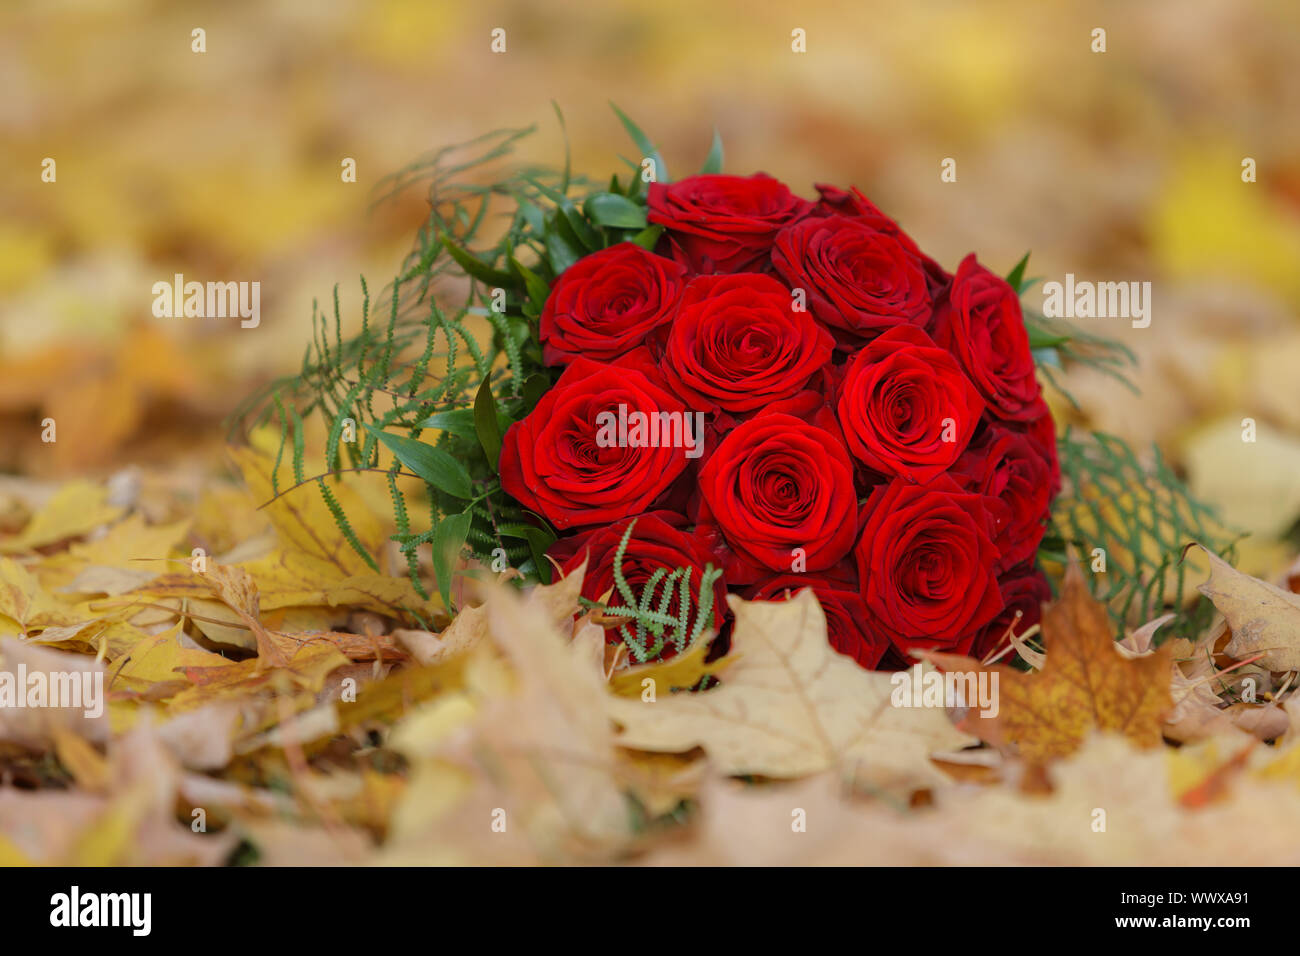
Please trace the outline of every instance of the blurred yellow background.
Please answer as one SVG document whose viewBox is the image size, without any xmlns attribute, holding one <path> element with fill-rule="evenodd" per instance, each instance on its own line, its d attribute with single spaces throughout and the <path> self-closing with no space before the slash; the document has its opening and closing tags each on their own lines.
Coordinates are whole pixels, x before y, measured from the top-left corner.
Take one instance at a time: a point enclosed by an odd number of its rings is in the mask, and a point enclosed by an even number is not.
<svg viewBox="0 0 1300 956">
<path fill-rule="evenodd" d="M 1003 274 L 1029 249 L 1031 275 L 1153 282 L 1153 323 L 1141 330 L 1120 319 L 1084 320 L 1090 330 L 1122 339 L 1140 355 L 1140 397 L 1086 370 L 1069 378 L 1082 409 L 1057 404 L 1060 415 L 1141 442 L 1157 441 L 1231 524 L 1254 533 L 1245 562 L 1254 571 L 1275 571 L 1296 548 L 1276 542 L 1300 515 L 1300 5 L 1291 0 L 824 2 L 802 5 L 746 0 L 579 3 L 286 0 L 175 3 L 159 0 L 5 0 L 0 18 L 0 471 L 27 476 L 107 475 L 134 463 L 204 473 L 220 466 L 221 420 L 254 385 L 297 366 L 310 336 L 311 303 L 340 283 L 344 305 L 359 301 L 358 274 L 381 286 L 396 270 L 426 209 L 417 190 L 371 212 L 372 186 L 422 153 L 499 127 L 539 125 L 520 158 L 559 164 L 564 151 L 551 100 L 565 111 L 575 170 L 604 179 L 633 151 L 607 104 L 613 99 L 657 141 L 674 176 L 697 169 L 718 126 L 729 172 L 767 171 L 809 196 L 814 181 L 858 185 L 950 270 L 969 250 Z M 260 281 L 262 320 L 255 330 L 233 319 L 153 318 L 151 285 L 178 272 L 193 280 Z M 940 182 L 940 160 L 956 159 L 957 182 Z M 1241 420 L 1257 420 L 1258 442 L 1241 442 Z M 490 52 L 491 30 L 506 29 L 506 53 Z M 55 418 L 59 440 L 43 444 L 41 420 Z M 356 159 L 357 183 L 340 180 L 343 158 Z M 791 52 L 792 29 L 806 30 L 807 53 Z M 1243 158 L 1257 161 L 1258 182 L 1242 183 Z M 44 158 L 56 160 L 57 181 L 41 181 Z M 1093 29 L 1106 30 L 1106 53 L 1093 53 Z M 192 30 L 205 30 L 206 53 L 192 52 Z"/>
</svg>

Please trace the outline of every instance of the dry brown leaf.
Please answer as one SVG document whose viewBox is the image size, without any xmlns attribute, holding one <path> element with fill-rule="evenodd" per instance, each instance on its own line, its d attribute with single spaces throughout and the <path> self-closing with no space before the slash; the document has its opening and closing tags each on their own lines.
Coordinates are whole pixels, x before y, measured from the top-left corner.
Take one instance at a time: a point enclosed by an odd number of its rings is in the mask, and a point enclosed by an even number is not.
<svg viewBox="0 0 1300 956">
<path fill-rule="evenodd" d="M 891 707 L 892 674 L 865 671 L 851 659 L 835 652 L 827 642 L 824 616 L 810 589 L 785 602 L 748 602 L 729 596 L 736 621 L 731 644 L 736 658 L 720 687 L 699 693 L 657 694 L 654 702 L 610 696 L 608 714 L 623 727 L 618 742 L 628 748 L 678 753 L 702 746 L 719 773 L 795 777 L 833 769 L 866 788 L 904 792 L 948 782 L 928 757 L 936 751 L 959 749 L 974 741 L 953 727 L 944 709 Z"/>
<path fill-rule="evenodd" d="M 1165 647 L 1141 657 L 1126 656 L 1116 645 L 1106 608 L 1089 595 L 1077 563 L 1068 567 L 1061 598 L 1045 609 L 1041 624 L 1046 661 L 1040 673 L 1026 674 L 1003 667 L 993 668 L 1000 676 L 999 711 L 994 718 L 969 717 L 962 725 L 990 742 L 1008 748 L 1035 763 L 1074 752 L 1092 730 L 1120 732 L 1140 746 L 1157 746 L 1161 741 L 1161 721 L 1170 710 L 1171 654 Z M 922 655 L 947 670 L 975 670 L 980 666 L 969 658 L 929 653 Z"/>
<path fill-rule="evenodd" d="M 1207 557 L 1211 566 L 1210 578 L 1198 587 L 1225 617 L 1233 634 L 1224 652 L 1240 661 L 1260 654 L 1259 664 L 1271 671 L 1300 670 L 1300 596 L 1238 571 L 1217 555 L 1197 544 Z"/>
<path fill-rule="evenodd" d="M 236 613 L 256 637 L 259 662 L 268 667 L 284 667 L 288 659 L 265 629 L 260 620 L 260 603 L 257 585 L 252 576 L 244 568 L 211 562 L 205 572 L 204 579 L 214 594 Z"/>
</svg>

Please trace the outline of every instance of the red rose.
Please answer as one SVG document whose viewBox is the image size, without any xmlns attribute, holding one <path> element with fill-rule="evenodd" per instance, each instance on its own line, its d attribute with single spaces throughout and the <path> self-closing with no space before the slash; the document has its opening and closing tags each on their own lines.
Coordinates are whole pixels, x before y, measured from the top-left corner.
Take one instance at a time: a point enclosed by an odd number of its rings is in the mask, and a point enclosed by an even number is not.
<svg viewBox="0 0 1300 956">
<path fill-rule="evenodd" d="M 984 402 L 949 353 L 935 345 L 925 332 L 912 326 L 901 326 L 888 330 L 856 353 L 849 361 L 837 404 L 837 415 L 850 451 L 866 466 L 885 475 L 899 476 L 914 482 L 924 482 L 941 473 L 956 461 L 968 444 L 984 409 Z"/>
<path fill-rule="evenodd" d="M 1009 567 L 1033 558 L 1045 532 L 1052 492 L 1049 466 L 1042 453 L 1029 436 L 997 424 L 990 424 L 952 468 L 952 477 L 966 490 L 979 492 L 997 501 L 988 508 L 994 520 L 994 540 L 1001 554 L 1001 567 Z"/>
<path fill-rule="evenodd" d="M 583 359 L 574 360 L 526 418 L 511 425 L 503 439 L 499 470 L 504 491 L 551 522 L 558 529 L 615 521 L 646 510 L 667 489 L 688 464 L 687 450 L 645 429 L 634 432 L 638 414 L 657 424 L 660 412 L 677 413 L 683 429 L 695 426 L 678 400 L 634 368 L 602 365 Z M 619 436 L 619 422 L 627 422 L 626 435 Z"/>
<path fill-rule="evenodd" d="M 809 308 L 817 319 L 831 327 L 842 346 L 853 346 L 897 325 L 925 326 L 932 317 L 932 300 L 924 270 L 916 257 L 894 236 L 873 228 L 860 219 L 832 216 L 807 219 L 784 228 L 777 236 L 772 254 L 773 266 L 792 289 L 804 289 Z"/>
<path fill-rule="evenodd" d="M 723 276 L 702 276 L 689 282 L 669 332 L 664 356 L 667 374 L 675 391 L 688 403 L 709 411 L 747 412 L 796 394 L 815 372 L 830 361 L 834 339 L 805 312 L 793 312 L 790 292 L 772 277 L 752 272 Z"/>
<path fill-rule="evenodd" d="M 738 559 L 749 567 L 736 569 L 742 577 L 733 577 L 733 567 L 724 561 L 724 568 L 734 584 L 753 583 L 755 569 L 821 571 L 833 566 L 851 549 L 857 531 L 856 507 L 851 458 L 835 434 L 784 413 L 767 413 L 741 423 L 724 438 L 700 471 L 700 489 L 704 504 L 700 520 L 702 535 L 707 541 L 715 526 Z"/>
<path fill-rule="evenodd" d="M 1043 408 L 1038 402 L 1040 391 L 1018 296 L 1008 283 L 978 264 L 973 254 L 962 260 L 946 297 L 936 312 L 935 339 L 956 356 L 969 377 L 989 404 L 990 412 L 1001 418 L 1024 421 L 1038 416 Z"/>
<path fill-rule="evenodd" d="M 994 571 L 1000 555 L 989 534 L 989 518 L 982 495 L 963 492 L 948 475 L 942 475 L 927 484 L 913 484 L 898 479 L 874 491 L 864 507 L 862 535 L 855 549 L 861 592 L 871 616 L 870 626 L 888 638 L 905 658 L 912 648 L 930 648 L 965 654 L 980 631 L 1004 607 Z"/>
<path fill-rule="evenodd" d="M 1054 497 L 1061 490 L 1061 477 L 1057 447 L 1055 424 L 1045 402 L 1038 402 L 1042 413 L 1027 424 L 1025 432 L 1043 459 L 1048 469 L 1050 496 Z"/>
<path fill-rule="evenodd" d="M 667 245 L 675 259 L 696 274 L 751 271 L 765 267 L 777 231 L 783 226 L 810 213 L 813 204 L 792 194 L 785 185 L 761 172 L 749 177 L 721 175 L 696 175 L 671 184 L 651 183 L 648 193 L 648 222 L 665 225 Z"/>
<path fill-rule="evenodd" d="M 969 652 L 976 659 L 982 660 L 996 650 L 1009 644 L 1004 638 L 1011 627 L 1018 636 L 1040 622 L 1043 603 L 1051 600 L 1051 589 L 1045 575 L 1030 562 L 1009 571 L 998 580 L 1005 605 L 1003 610 L 992 620 L 976 638 Z"/>
<path fill-rule="evenodd" d="M 598 361 L 614 359 L 638 346 L 657 328 L 670 320 L 684 283 L 685 271 L 679 264 L 654 254 L 633 243 L 623 242 L 580 259 L 557 279 L 547 299 L 540 320 L 540 333 L 546 365 L 564 365 L 579 357 Z"/>
<path fill-rule="evenodd" d="M 746 597 L 751 600 L 783 600 L 807 587 L 811 587 L 826 617 L 827 634 L 830 645 L 840 653 L 853 658 L 864 668 L 875 669 L 890 646 L 887 640 L 871 633 L 864 627 L 869 614 L 853 580 L 841 580 L 829 574 L 784 574 L 769 579 L 749 590 Z"/>
<path fill-rule="evenodd" d="M 658 569 L 673 571 L 682 566 L 692 570 L 689 586 L 692 595 L 697 595 L 710 556 L 694 538 L 680 530 L 686 520 L 679 515 L 661 511 L 623 520 L 609 526 L 558 539 L 548 551 L 548 555 L 560 563 L 565 576 L 575 571 L 584 560 L 588 561 L 581 595 L 593 602 L 606 599 L 609 604 L 626 605 L 627 601 L 617 590 L 614 575 L 614 558 L 623 535 L 632 519 L 636 522 L 624 554 L 622 572 L 636 599 L 640 599 L 643 588 Z M 726 585 L 721 577 L 713 585 L 712 629 L 716 632 L 721 628 L 726 611 Z M 667 612 L 676 616 L 680 611 L 679 584 L 674 584 L 674 594 Z M 616 644 L 623 639 L 616 624 L 607 629 L 606 640 Z M 678 650 L 669 645 L 656 657 L 667 658 L 675 655 Z M 661 584 L 655 592 L 657 598 L 665 592 Z M 691 624 L 696 610 L 693 606 Z"/>
<path fill-rule="evenodd" d="M 938 301 L 939 292 L 946 288 L 951 278 L 935 260 L 923 253 L 912 238 L 898 226 L 897 222 L 882 212 L 863 194 L 854 186 L 848 193 L 831 185 L 815 184 L 821 198 L 817 205 L 817 211 L 861 220 L 872 228 L 894 237 L 920 262 L 926 274 L 933 300 Z"/>
</svg>

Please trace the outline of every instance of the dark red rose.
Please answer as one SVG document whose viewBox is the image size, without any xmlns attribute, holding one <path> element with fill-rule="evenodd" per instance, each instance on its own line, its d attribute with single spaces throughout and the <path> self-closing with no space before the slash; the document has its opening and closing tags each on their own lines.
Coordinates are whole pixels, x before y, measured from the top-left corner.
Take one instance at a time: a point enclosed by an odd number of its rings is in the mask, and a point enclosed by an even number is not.
<svg viewBox="0 0 1300 956">
<path fill-rule="evenodd" d="M 1056 431 L 1055 424 L 1045 402 L 1040 401 L 1041 414 L 1027 424 L 1025 431 L 1044 460 L 1048 469 L 1050 493 L 1052 498 L 1061 490 L 1061 476 L 1057 451 Z"/>
<path fill-rule="evenodd" d="M 1018 296 L 1008 283 L 980 265 L 973 254 L 964 259 L 957 270 L 947 296 L 936 312 L 935 337 L 939 344 L 953 352 L 972 381 L 989 404 L 990 413 L 1004 419 L 1028 421 L 1041 413 L 1039 386 Z"/>
<path fill-rule="evenodd" d="M 856 535 L 857 520 L 851 456 L 833 433 L 784 413 L 767 413 L 742 423 L 726 436 L 700 470 L 700 489 L 703 500 L 698 531 L 708 541 L 716 528 L 744 568 L 736 568 L 737 576 L 723 554 L 724 567 L 733 584 L 753 583 L 755 569 L 822 571 L 834 565 L 850 550 Z"/>
<path fill-rule="evenodd" d="M 885 475 L 902 477 L 914 482 L 925 482 L 946 470 L 965 450 L 984 410 L 984 403 L 951 354 L 936 345 L 923 330 L 910 326 L 901 326 L 888 330 L 857 352 L 849 361 L 837 403 L 837 415 L 851 453 L 870 469 Z"/>
<path fill-rule="evenodd" d="M 1010 567 L 1033 557 L 1045 532 L 1052 493 L 1050 468 L 1040 449 L 1030 436 L 998 424 L 990 424 L 953 467 L 951 475 L 964 490 L 979 492 L 997 501 L 989 504 L 989 512 L 994 521 L 994 540 L 1001 554 L 1000 568 Z"/>
<path fill-rule="evenodd" d="M 969 654 L 979 660 L 1010 643 L 1006 639 L 1007 630 L 1011 627 L 1016 635 L 1023 635 L 1027 630 L 1040 622 L 1043 604 L 1052 598 L 1051 589 L 1046 577 L 1031 561 L 1004 574 L 998 581 L 1005 605 L 1003 610 L 985 627 L 972 644 Z M 1002 664 L 1014 659 L 1014 651 L 1012 656 L 1003 659 Z"/>
<path fill-rule="evenodd" d="M 926 326 L 932 317 L 933 303 L 922 265 L 897 237 L 873 228 L 862 220 L 837 216 L 804 219 L 778 232 L 771 256 L 775 269 L 792 289 L 804 289 L 811 313 L 831 328 L 841 346 L 854 346 L 892 327 L 903 325 Z"/>
<path fill-rule="evenodd" d="M 675 392 L 693 407 L 712 412 L 721 409 L 734 413 L 745 413 L 796 394 L 831 357 L 834 339 L 805 312 L 792 311 L 791 293 L 774 278 L 762 274 L 744 273 L 722 276 L 701 276 L 689 282 L 671 326 L 664 353 L 665 372 Z"/>
<path fill-rule="evenodd" d="M 766 265 L 775 235 L 782 226 L 810 214 L 813 204 L 792 194 L 784 184 L 760 172 L 750 177 L 722 175 L 696 175 L 671 184 L 651 183 L 648 193 L 648 221 L 666 226 L 665 239 L 673 257 L 695 274 L 762 270 Z"/>
<path fill-rule="evenodd" d="M 861 537 L 855 549 L 861 592 L 871 616 L 870 628 L 888 638 L 905 658 L 914 647 L 966 653 L 981 630 L 1004 607 L 994 571 L 1000 557 L 989 533 L 990 518 L 982 495 L 963 492 L 947 474 L 922 485 L 896 480 L 874 491 L 864 507 Z"/>
<path fill-rule="evenodd" d="M 641 345 L 652 332 L 669 321 L 685 283 L 685 271 L 679 264 L 654 254 L 633 243 L 623 242 L 580 259 L 557 279 L 547 299 L 540 318 L 540 333 L 546 365 L 564 365 L 579 357 L 599 361 L 611 360 Z"/>
<path fill-rule="evenodd" d="M 807 587 L 811 587 L 825 615 L 829 643 L 835 650 L 852 658 L 866 669 L 876 668 L 890 644 L 887 640 L 868 631 L 865 626 L 868 616 L 867 610 L 854 580 L 842 580 L 829 574 L 811 574 L 783 574 L 768 579 L 748 590 L 745 597 L 751 600 L 784 600 Z"/>
<path fill-rule="evenodd" d="M 684 429 L 695 425 L 680 402 L 635 369 L 576 359 L 524 420 L 511 425 L 504 436 L 499 466 L 502 486 L 507 493 L 551 522 L 558 529 L 616 521 L 647 510 L 688 464 L 687 450 L 657 434 L 644 428 L 634 431 L 637 420 L 658 422 L 660 413 L 673 414 Z M 620 436 L 620 421 L 627 425 Z"/>
<path fill-rule="evenodd" d="M 855 187 L 847 192 L 830 185 L 816 183 L 815 187 L 821 196 L 816 208 L 818 212 L 859 219 L 871 227 L 894 237 L 917 258 L 926 273 L 933 299 L 937 302 L 939 294 L 951 282 L 951 276 L 934 260 L 923 252 L 911 237 L 899 227 L 896 221 L 886 215 Z"/>
<path fill-rule="evenodd" d="M 692 595 L 697 595 L 710 557 L 695 538 L 680 529 L 686 524 L 683 516 L 661 511 L 623 520 L 612 525 L 558 539 L 547 552 L 559 563 L 565 575 L 574 572 L 586 558 L 588 562 L 581 595 L 591 601 L 606 600 L 608 604 L 627 606 L 627 599 L 618 593 L 614 576 L 614 560 L 623 535 L 632 519 L 636 522 L 624 554 L 622 572 L 636 599 L 640 599 L 643 588 L 657 570 L 664 569 L 671 573 L 681 566 L 692 570 L 689 588 Z M 720 577 L 713 586 L 712 627 L 715 632 L 721 628 L 727 611 L 725 581 Z M 607 628 L 606 638 L 611 644 L 622 641 L 618 626 Z M 665 659 L 674 656 L 679 651 L 670 644 L 654 657 Z M 673 596 L 667 612 L 674 615 L 680 614 L 680 597 Z M 657 597 L 664 593 L 661 584 L 655 592 Z M 634 663 L 642 663 L 634 651 Z M 678 594 L 679 584 L 674 584 L 674 595 Z M 692 625 L 697 607 L 693 604 Z"/>
</svg>

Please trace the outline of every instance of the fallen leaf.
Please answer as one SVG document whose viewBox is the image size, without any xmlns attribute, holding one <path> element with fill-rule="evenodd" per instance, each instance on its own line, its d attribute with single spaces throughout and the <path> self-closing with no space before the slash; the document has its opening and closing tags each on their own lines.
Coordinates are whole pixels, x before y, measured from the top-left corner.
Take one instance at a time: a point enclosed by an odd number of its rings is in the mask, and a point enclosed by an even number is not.
<svg viewBox="0 0 1300 956">
<path fill-rule="evenodd" d="M 0 541 L 0 552 L 7 553 L 25 552 L 81 536 L 115 520 L 122 515 L 122 508 L 107 504 L 108 490 L 102 486 L 85 480 L 77 480 L 63 484 L 43 509 L 36 513 L 20 534 Z"/>
<path fill-rule="evenodd" d="M 968 718 L 962 725 L 995 745 L 1007 747 L 1033 763 L 1073 753 L 1093 730 L 1120 732 L 1139 746 L 1151 747 L 1160 744 L 1163 719 L 1173 706 L 1170 694 L 1172 658 L 1166 647 L 1144 656 L 1128 656 L 1117 647 L 1107 610 L 1089 594 L 1077 564 L 1068 566 L 1061 598 L 1044 609 L 1041 625 L 1046 662 L 1040 672 L 1027 674 L 1004 667 L 991 668 L 1000 675 L 999 712 L 993 718 Z M 946 670 L 979 670 L 979 664 L 968 658 L 928 652 L 922 655 Z"/>
<path fill-rule="evenodd" d="M 1300 596 L 1238 571 L 1217 555 L 1196 544 L 1208 557 L 1211 569 L 1209 579 L 1198 587 L 1225 617 L 1233 635 L 1224 650 L 1230 657 L 1241 660 L 1259 655 L 1259 664 L 1271 671 L 1300 670 Z"/>
<path fill-rule="evenodd" d="M 928 759 L 933 752 L 959 749 L 974 741 L 954 727 L 943 709 L 891 707 L 892 674 L 862 670 L 852 659 L 833 651 L 827 640 L 824 615 L 809 589 L 784 602 L 748 602 L 729 596 L 735 619 L 732 643 L 734 660 L 721 686 L 702 692 L 657 695 L 654 703 L 610 695 L 606 710 L 622 728 L 617 742 L 627 748 L 676 753 L 702 746 L 718 773 L 785 777 L 805 776 L 832 769 L 863 787 L 901 793 L 949 781 Z"/>
</svg>

